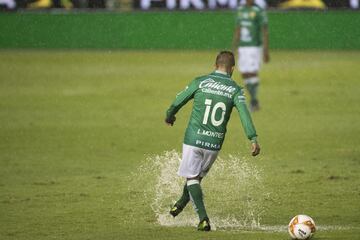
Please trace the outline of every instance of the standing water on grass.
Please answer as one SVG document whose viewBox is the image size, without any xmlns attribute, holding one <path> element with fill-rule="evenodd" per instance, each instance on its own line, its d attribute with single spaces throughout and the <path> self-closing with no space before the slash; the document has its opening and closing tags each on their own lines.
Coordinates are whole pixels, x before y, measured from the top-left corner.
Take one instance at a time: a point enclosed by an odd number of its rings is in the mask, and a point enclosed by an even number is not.
<svg viewBox="0 0 360 240">
<path fill-rule="evenodd" d="M 262 202 L 269 194 L 265 192 L 260 170 L 248 160 L 234 155 L 230 155 L 224 158 L 219 157 L 206 177 L 202 180 L 202 187 L 204 195 L 204 201 L 213 229 L 227 229 L 231 228 L 236 229 L 261 229 L 260 222 L 264 209 Z M 183 187 L 185 180 L 177 175 L 178 166 L 181 160 L 181 154 L 174 150 L 171 151 L 166 151 L 162 154 L 148 157 L 137 173 L 139 179 L 142 184 L 145 195 L 145 201 L 151 203 L 151 207 L 155 214 L 157 223 L 163 226 L 195 226 L 198 222 L 198 218 L 190 202 L 181 214 L 174 218 L 169 214 L 170 206 L 181 196 Z"/>
</svg>

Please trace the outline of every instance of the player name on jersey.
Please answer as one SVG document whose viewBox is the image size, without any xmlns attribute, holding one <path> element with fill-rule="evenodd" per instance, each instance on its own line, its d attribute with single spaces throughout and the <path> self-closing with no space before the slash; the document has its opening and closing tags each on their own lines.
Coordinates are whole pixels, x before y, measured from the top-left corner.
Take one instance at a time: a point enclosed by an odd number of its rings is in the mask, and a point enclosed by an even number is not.
<svg viewBox="0 0 360 240">
<path fill-rule="evenodd" d="M 206 136 L 213 137 L 221 139 L 225 138 L 224 137 L 224 133 L 216 132 L 211 131 L 207 130 L 198 129 L 197 133 L 198 135 L 202 135 Z"/>
</svg>

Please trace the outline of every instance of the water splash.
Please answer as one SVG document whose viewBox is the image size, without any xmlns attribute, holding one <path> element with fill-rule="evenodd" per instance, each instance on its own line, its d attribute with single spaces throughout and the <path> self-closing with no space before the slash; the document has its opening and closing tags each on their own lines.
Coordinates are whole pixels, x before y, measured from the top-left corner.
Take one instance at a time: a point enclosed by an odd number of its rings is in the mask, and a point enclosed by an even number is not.
<svg viewBox="0 0 360 240">
<path fill-rule="evenodd" d="M 245 158 L 234 155 L 218 158 L 207 176 L 202 183 L 207 211 L 211 220 L 213 230 L 231 230 L 235 231 L 240 230 L 274 232 L 287 232 L 287 225 L 261 225 L 261 218 L 265 213 L 263 200 L 271 198 L 272 194 L 265 189 L 262 177 L 262 171 L 255 166 L 251 161 Z M 181 158 L 181 154 L 174 150 L 170 150 L 158 155 L 149 156 L 139 168 L 138 171 L 132 173 L 131 179 L 138 179 L 133 185 L 140 184 L 136 189 L 142 189 L 143 205 L 151 203 L 151 208 L 155 215 L 156 219 L 156 225 L 178 227 L 185 226 L 195 226 L 198 222 L 198 218 L 191 205 L 187 206 L 182 213 L 175 218 L 171 217 L 168 212 L 171 206 L 179 197 L 182 191 L 184 180 L 176 174 Z M 341 226 L 317 225 L 317 230 L 322 231 L 359 230 L 359 227 L 349 226 Z"/>
<path fill-rule="evenodd" d="M 262 201 L 269 193 L 265 192 L 260 170 L 248 160 L 234 155 L 230 155 L 224 158 L 219 157 L 216 161 L 209 173 L 202 183 L 203 191 L 205 196 L 204 199 L 213 229 L 261 229 L 260 224 L 261 216 L 264 212 Z M 190 203 L 180 215 L 175 218 L 171 217 L 168 212 L 171 204 L 181 196 L 184 180 L 176 174 L 181 158 L 181 154 L 174 150 L 166 151 L 161 154 L 147 157 L 143 165 L 140 166 L 138 176 L 140 176 L 146 202 L 151 202 L 151 207 L 156 217 L 156 221 L 159 225 L 166 226 L 194 226 L 198 223 L 198 219 Z"/>
</svg>

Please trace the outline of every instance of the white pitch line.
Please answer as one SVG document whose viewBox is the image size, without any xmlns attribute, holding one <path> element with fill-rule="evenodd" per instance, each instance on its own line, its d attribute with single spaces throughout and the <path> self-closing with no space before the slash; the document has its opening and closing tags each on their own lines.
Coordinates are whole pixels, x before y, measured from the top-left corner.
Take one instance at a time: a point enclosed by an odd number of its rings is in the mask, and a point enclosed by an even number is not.
<svg viewBox="0 0 360 240">
<path fill-rule="evenodd" d="M 272 233 L 281 232 L 286 232 L 288 231 L 287 226 L 283 225 L 263 225 L 255 227 L 234 226 L 228 227 L 216 227 L 216 225 L 212 225 L 212 229 L 216 231 L 236 231 L 257 232 L 261 231 L 266 232 L 274 232 Z M 321 226 L 316 226 L 317 231 L 343 231 L 356 230 L 360 230 L 360 227 L 349 226 L 327 225 L 319 225 Z M 170 227 L 183 227 L 196 226 L 193 222 L 189 221 L 187 222 L 182 222 L 178 224 L 174 222 L 170 223 L 171 222 L 167 222 L 167 224 L 161 224 L 159 225 Z"/>
</svg>

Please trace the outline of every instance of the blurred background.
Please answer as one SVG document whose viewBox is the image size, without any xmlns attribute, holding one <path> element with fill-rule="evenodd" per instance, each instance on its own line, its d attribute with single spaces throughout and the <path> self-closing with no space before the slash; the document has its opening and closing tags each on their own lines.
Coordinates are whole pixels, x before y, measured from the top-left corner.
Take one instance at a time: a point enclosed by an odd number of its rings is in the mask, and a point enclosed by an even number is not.
<svg viewBox="0 0 360 240">
<path fill-rule="evenodd" d="M 126 11 L 133 10 L 165 9 L 172 10 L 178 10 L 176 9 L 186 10 L 190 9 L 195 10 L 218 9 L 232 9 L 237 7 L 237 5 L 245 1 L 229 0 L 0 0 L 0 5 L 2 10 L 12 10 L 45 9 L 102 9 Z M 257 0 L 256 3 L 263 8 L 280 9 L 296 9 L 300 8 L 311 9 L 359 9 L 359 0 L 266 0 Z"/>
<path fill-rule="evenodd" d="M 235 19 L 235 10 L 239 5 L 244 4 L 245 0 L 0 0 L 1 11 L 0 18 L 1 23 L 0 48 L 4 49 L 13 48 L 82 49 L 220 49 L 230 49 Z M 255 0 L 256 4 L 268 10 L 270 30 L 270 49 L 360 49 L 359 16 L 359 0 Z"/>
</svg>

